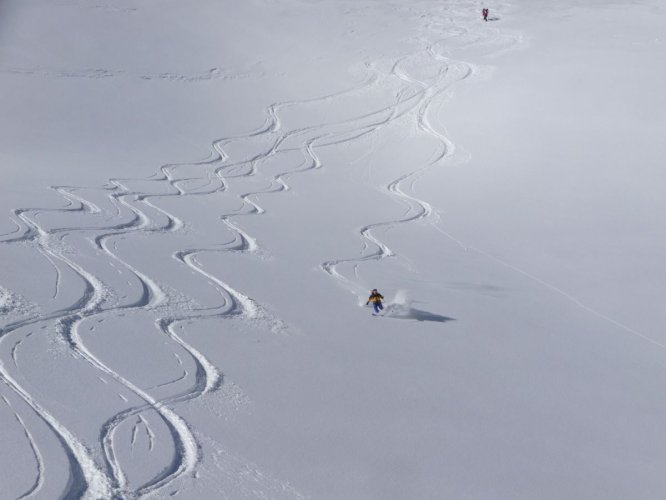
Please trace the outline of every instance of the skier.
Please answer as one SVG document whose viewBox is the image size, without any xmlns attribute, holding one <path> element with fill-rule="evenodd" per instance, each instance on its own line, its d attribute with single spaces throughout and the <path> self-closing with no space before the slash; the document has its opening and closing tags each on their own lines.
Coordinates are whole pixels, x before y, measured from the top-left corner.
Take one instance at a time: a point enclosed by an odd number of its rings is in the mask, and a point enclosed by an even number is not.
<svg viewBox="0 0 666 500">
<path fill-rule="evenodd" d="M 483 8 L 482 10 L 483 20 L 487 22 L 488 21 L 489 9 L 487 8 Z"/>
<path fill-rule="evenodd" d="M 383 311 L 383 307 L 382 300 L 385 298 L 376 290 L 378 289 L 373 289 L 369 298 L 365 305 L 367 305 L 372 302 L 374 310 L 374 315 L 377 315 L 382 309 Z"/>
</svg>

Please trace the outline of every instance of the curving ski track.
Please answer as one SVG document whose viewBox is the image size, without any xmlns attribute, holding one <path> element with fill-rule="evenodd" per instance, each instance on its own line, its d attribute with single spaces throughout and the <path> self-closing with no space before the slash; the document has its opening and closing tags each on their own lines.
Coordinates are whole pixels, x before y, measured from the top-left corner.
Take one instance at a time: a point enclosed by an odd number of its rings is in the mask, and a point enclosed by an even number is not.
<svg viewBox="0 0 666 500">
<path fill-rule="evenodd" d="M 453 153 L 453 144 L 429 122 L 428 112 L 452 86 L 474 74 L 473 65 L 452 60 L 437 51 L 440 44 L 456 37 L 470 37 L 469 29 L 457 28 L 453 33 L 393 62 L 389 71 L 382 73 L 374 62 L 365 64 L 366 78 L 353 88 L 311 99 L 278 102 L 265 109 L 265 123 L 247 134 L 214 140 L 209 157 L 199 162 L 166 165 L 148 179 L 111 179 L 102 187 L 52 186 L 66 204 L 59 208 L 18 208 L 13 211 L 14 230 L 0 237 L 0 245 L 24 246 L 40 253 L 55 273 L 51 303 L 7 321 L 0 329 L 0 343 L 11 352 L 11 363 L 0 357 L 0 379 L 53 433 L 69 466 L 69 479 L 61 498 L 137 498 L 156 493 L 183 475 L 195 475 L 203 454 L 195 432 L 175 410 L 176 405 L 199 398 L 220 388 L 224 380 L 221 371 L 176 331 L 187 322 L 213 318 L 242 318 L 261 322 L 274 332 L 288 329 L 278 317 L 223 278 L 210 273 L 196 260 L 199 254 L 214 252 L 240 252 L 260 256 L 263 250 L 257 239 L 242 228 L 242 217 L 261 215 L 265 212 L 256 199 L 289 190 L 288 177 L 324 167 L 317 153 L 317 147 L 348 143 L 373 134 L 404 116 L 414 120 L 420 133 L 432 137 L 440 144 L 437 153 L 426 163 L 382 186 L 383 190 L 405 207 L 402 218 L 370 223 L 358 229 L 363 248 L 359 257 L 331 259 L 321 264 L 321 269 L 357 294 L 366 289 L 356 279 L 356 271 L 363 262 L 394 257 L 395 253 L 375 235 L 376 231 L 437 216 L 431 205 L 413 195 L 415 181 L 427 170 L 443 164 Z M 51 327 L 71 355 L 94 371 L 105 384 L 115 386 L 126 407 L 101 423 L 97 443 L 84 442 L 57 417 L 57 412 L 32 394 L 17 357 L 32 328 Z M 216 289 L 217 303 L 209 306 L 183 303 L 175 291 L 158 283 L 160 279 L 123 258 L 117 244 L 126 239 L 188 233 L 190 222 L 162 206 L 169 197 L 191 204 L 198 197 L 236 198 L 241 208 L 217 215 L 220 222 L 232 236 L 229 241 L 175 250 L 170 258 Z M 145 389 L 106 362 L 103 355 L 88 346 L 81 330 L 81 324 L 138 312 L 152 314 L 156 330 L 169 342 L 183 375 Z M 117 448 L 118 428 L 133 418 L 131 446 L 135 443 L 139 425 L 144 427 L 152 449 L 156 436 L 145 413 L 156 414 L 169 433 L 173 451 L 153 477 L 137 485 L 129 480 Z M 286 109 L 316 103 L 334 103 L 336 99 L 373 91 L 389 81 L 398 86 L 393 103 L 351 118 L 288 129 L 280 118 Z M 20 498 L 35 496 L 44 488 L 48 466 L 24 418 L 14 409 L 16 418 L 25 431 L 38 466 L 36 482 Z M 123 276 L 124 285 L 117 276 L 91 272 L 82 260 L 67 250 L 67 240 L 87 245 L 97 258 Z M 262 163 L 288 152 L 300 154 L 301 160 L 273 176 L 262 174 Z M 269 185 L 265 190 L 233 193 L 228 184 L 235 179 L 263 176 Z M 413 75 L 404 67 L 414 61 L 437 69 L 435 76 L 425 79 Z M 66 305 L 59 305 L 74 276 L 82 293 Z M 253 143 L 254 153 L 237 159 L 228 150 L 241 143 Z M 188 354 L 195 373 L 188 373 L 177 352 Z M 337 269 L 342 264 L 353 264 L 354 276 L 348 277 Z M 152 392 L 172 388 L 170 395 L 157 397 Z M 483 34 L 467 43 L 481 43 Z M 181 388 L 186 379 L 190 386 Z"/>
</svg>

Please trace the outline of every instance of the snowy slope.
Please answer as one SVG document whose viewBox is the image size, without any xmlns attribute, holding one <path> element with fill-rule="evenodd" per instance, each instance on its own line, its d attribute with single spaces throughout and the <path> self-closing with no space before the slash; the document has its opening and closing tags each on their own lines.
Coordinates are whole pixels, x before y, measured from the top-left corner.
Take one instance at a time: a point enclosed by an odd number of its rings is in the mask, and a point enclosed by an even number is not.
<svg viewBox="0 0 666 500">
<path fill-rule="evenodd" d="M 34 2 L 7 1 L 0 10 L 1 156 L 5 180 L 0 187 L 0 423 L 0 498 L 560 498 L 661 498 L 666 444 L 660 426 L 666 403 L 660 383 L 666 375 L 666 338 L 660 301 L 666 290 L 663 171 L 665 114 L 662 28 L 666 11 L 659 2 L 520 2 L 491 4 L 491 22 L 483 23 L 478 1 L 295 1 Z M 377 318 L 364 306 L 369 290 L 376 287 L 387 297 L 387 313 Z"/>
</svg>

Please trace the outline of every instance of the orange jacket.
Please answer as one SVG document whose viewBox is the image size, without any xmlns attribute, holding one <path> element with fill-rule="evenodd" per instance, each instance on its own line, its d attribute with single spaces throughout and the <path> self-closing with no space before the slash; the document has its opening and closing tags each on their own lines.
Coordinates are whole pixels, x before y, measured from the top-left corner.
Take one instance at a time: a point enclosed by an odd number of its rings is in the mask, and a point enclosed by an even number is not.
<svg viewBox="0 0 666 500">
<path fill-rule="evenodd" d="M 369 298 L 366 304 L 371 302 L 375 303 L 377 302 L 381 302 L 384 298 L 381 294 L 377 293 L 372 293 Z"/>
</svg>

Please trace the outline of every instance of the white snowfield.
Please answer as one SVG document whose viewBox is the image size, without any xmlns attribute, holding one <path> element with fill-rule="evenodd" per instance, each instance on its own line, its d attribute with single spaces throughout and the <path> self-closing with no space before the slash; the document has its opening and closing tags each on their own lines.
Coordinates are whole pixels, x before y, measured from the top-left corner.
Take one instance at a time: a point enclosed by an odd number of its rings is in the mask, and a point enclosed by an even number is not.
<svg viewBox="0 0 666 500">
<path fill-rule="evenodd" d="M 0 10 L 0 499 L 475 499 L 663 499 L 666 495 L 666 224 L 666 33 L 666 5 L 661 1 L 521 0 L 487 3 L 464 0 L 309 0 L 85 1 L 6 0 Z M 374 318 L 365 303 L 373 287 L 386 297 L 384 314 Z M 481 19 L 481 7 L 490 8 L 488 23 Z"/>
</svg>

